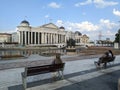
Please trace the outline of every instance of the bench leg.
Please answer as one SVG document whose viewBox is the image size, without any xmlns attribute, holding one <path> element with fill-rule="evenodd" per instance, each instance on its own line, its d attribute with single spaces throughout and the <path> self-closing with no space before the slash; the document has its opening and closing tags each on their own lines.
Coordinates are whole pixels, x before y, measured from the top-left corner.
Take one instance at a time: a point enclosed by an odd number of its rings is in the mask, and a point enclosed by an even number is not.
<svg viewBox="0 0 120 90">
<path fill-rule="evenodd" d="M 22 77 L 22 79 L 24 90 L 26 90 L 27 86 L 26 78 L 24 77 Z"/>
<path fill-rule="evenodd" d="M 63 72 L 64 71 L 58 71 L 58 74 L 61 79 L 64 79 Z"/>
<path fill-rule="evenodd" d="M 105 61 L 104 66 L 105 69 L 107 67 L 107 63 Z"/>
<path fill-rule="evenodd" d="M 60 79 L 61 76 L 60 71 L 56 71 L 58 72 L 58 76 Z"/>
<path fill-rule="evenodd" d="M 64 76 L 63 71 L 61 71 L 62 75 L 62 79 L 64 79 Z"/>
<path fill-rule="evenodd" d="M 61 80 L 62 74 L 61 76 L 61 71 L 58 71 L 58 76 Z"/>
</svg>

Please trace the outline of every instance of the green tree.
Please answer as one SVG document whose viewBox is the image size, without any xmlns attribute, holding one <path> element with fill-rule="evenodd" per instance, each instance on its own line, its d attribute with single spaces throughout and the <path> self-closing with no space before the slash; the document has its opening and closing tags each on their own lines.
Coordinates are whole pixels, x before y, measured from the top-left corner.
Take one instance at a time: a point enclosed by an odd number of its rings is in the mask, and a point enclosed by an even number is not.
<svg viewBox="0 0 120 90">
<path fill-rule="evenodd" d="M 76 43 L 74 39 L 71 39 L 67 40 L 67 46 L 71 46 L 70 47 L 74 46 L 75 48 L 75 43 Z"/>
<path fill-rule="evenodd" d="M 120 28 L 117 33 L 115 35 L 115 41 L 113 42 L 118 42 L 119 44 L 120 40 Z"/>
</svg>

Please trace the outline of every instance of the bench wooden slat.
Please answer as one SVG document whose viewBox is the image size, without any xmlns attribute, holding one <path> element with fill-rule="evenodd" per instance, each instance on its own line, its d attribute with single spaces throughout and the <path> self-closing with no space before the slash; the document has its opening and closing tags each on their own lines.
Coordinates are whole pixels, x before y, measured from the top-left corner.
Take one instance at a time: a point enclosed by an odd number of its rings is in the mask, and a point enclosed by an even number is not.
<svg viewBox="0 0 120 90">
<path fill-rule="evenodd" d="M 101 63 L 110 62 L 114 61 L 115 59 L 115 55 L 114 57 L 110 58 L 112 57 L 105 57 L 102 61 Z"/>
<path fill-rule="evenodd" d="M 52 72 L 54 72 L 58 70 L 62 69 L 64 64 L 56 64 L 54 65 L 47 65 L 34 67 L 26 67 L 27 71 L 27 76 L 30 76 L 40 74 Z"/>
<path fill-rule="evenodd" d="M 55 64 L 47 65 L 39 66 L 29 67 L 25 67 L 25 71 L 21 73 L 22 77 L 22 78 L 24 89 L 26 89 L 27 85 L 26 79 L 29 75 L 30 76 L 41 74 L 47 73 L 54 72 L 58 71 L 59 74 L 61 78 L 62 76 L 62 80 L 64 78 L 63 75 L 63 71 L 65 63 L 61 63 L 63 64 Z M 60 73 L 59 70 L 60 72 L 61 70 L 61 75 Z"/>
</svg>

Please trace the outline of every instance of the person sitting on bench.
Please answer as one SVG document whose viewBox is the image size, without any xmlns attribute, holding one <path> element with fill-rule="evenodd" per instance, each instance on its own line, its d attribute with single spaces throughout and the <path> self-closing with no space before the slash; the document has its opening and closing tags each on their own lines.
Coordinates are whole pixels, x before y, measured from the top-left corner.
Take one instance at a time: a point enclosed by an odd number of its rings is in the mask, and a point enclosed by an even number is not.
<svg viewBox="0 0 120 90">
<path fill-rule="evenodd" d="M 104 58 L 105 58 L 109 57 L 109 53 L 107 52 L 106 52 L 98 59 L 100 60 L 93 62 L 96 64 L 97 64 L 99 67 L 102 62 L 103 62 Z"/>
<path fill-rule="evenodd" d="M 60 57 L 60 55 L 61 54 L 57 53 L 54 60 L 53 59 L 52 64 L 58 64 L 62 63 L 62 61 Z"/>
<path fill-rule="evenodd" d="M 60 54 L 58 53 L 56 54 L 55 59 L 52 61 L 52 64 L 60 64 L 63 63 L 61 58 L 60 58 Z M 55 81 L 56 80 L 56 76 L 58 75 L 59 76 L 60 75 L 60 71 L 56 72 L 53 73 L 53 80 Z M 59 74 L 59 75 L 58 74 Z M 59 78 L 60 78 L 60 77 Z"/>
<path fill-rule="evenodd" d="M 112 52 L 113 51 L 109 50 L 108 51 L 104 53 L 105 54 L 101 56 L 98 61 L 95 61 L 94 64 L 98 67 L 102 66 L 101 65 L 102 63 L 105 69 L 106 67 L 108 62 L 110 65 L 110 62 L 114 62 L 115 58 L 115 57 Z"/>
</svg>

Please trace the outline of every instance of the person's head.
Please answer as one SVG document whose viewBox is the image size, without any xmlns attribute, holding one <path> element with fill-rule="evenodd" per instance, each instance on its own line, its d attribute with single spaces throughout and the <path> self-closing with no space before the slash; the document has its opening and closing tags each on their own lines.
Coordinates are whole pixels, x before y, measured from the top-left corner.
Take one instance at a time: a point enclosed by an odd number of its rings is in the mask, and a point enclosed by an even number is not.
<svg viewBox="0 0 120 90">
<path fill-rule="evenodd" d="M 111 53 L 113 52 L 111 50 L 107 50 Z"/>
<path fill-rule="evenodd" d="M 109 53 L 107 52 L 104 53 L 106 54 L 104 55 L 109 56 Z"/>
<path fill-rule="evenodd" d="M 60 54 L 58 53 L 56 53 L 56 59 L 60 59 Z"/>
<path fill-rule="evenodd" d="M 110 52 L 113 57 L 113 52 L 111 50 L 107 50 L 109 51 L 109 54 Z"/>
</svg>

